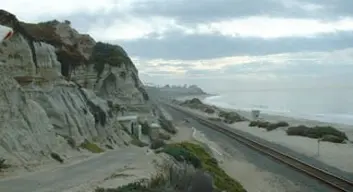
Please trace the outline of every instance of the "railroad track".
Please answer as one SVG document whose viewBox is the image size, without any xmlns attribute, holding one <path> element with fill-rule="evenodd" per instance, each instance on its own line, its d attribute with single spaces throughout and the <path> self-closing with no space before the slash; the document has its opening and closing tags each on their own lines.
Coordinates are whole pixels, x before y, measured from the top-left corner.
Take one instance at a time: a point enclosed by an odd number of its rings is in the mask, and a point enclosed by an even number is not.
<svg viewBox="0 0 353 192">
<path fill-rule="evenodd" d="M 308 164 L 298 159 L 287 154 L 285 154 L 277 150 L 258 142 L 254 141 L 247 137 L 243 135 L 237 133 L 225 127 L 225 125 L 222 126 L 214 123 L 204 118 L 199 116 L 200 115 L 193 114 L 173 105 L 166 104 L 176 110 L 186 114 L 190 117 L 198 121 L 199 123 L 211 128 L 228 136 L 255 150 L 273 158 L 291 167 L 296 170 L 306 174 L 324 183 L 329 186 L 338 191 L 345 192 L 353 192 L 353 181 L 350 181 L 344 178 L 340 177 L 321 169 Z"/>
</svg>

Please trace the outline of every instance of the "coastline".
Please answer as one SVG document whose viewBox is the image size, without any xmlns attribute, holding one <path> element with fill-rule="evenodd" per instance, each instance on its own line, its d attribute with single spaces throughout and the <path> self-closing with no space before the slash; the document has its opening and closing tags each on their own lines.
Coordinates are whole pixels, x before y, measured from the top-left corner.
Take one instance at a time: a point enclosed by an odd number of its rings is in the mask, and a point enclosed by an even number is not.
<svg viewBox="0 0 353 192">
<path fill-rule="evenodd" d="M 277 129 L 272 131 L 255 127 L 250 127 L 248 121 L 242 122 L 237 122 L 232 124 L 228 124 L 229 127 L 252 135 L 267 141 L 290 149 L 298 153 L 314 159 L 347 173 L 353 173 L 353 165 L 350 160 L 353 156 L 353 145 L 352 141 L 353 137 L 353 131 L 352 126 L 335 123 L 328 123 L 314 120 L 300 119 L 276 115 L 272 115 L 261 113 L 260 118 L 266 121 L 274 122 L 283 121 L 288 122 L 290 126 L 304 125 L 309 126 L 332 126 L 346 133 L 350 141 L 343 144 L 339 144 L 327 142 L 320 142 L 318 146 L 318 140 L 310 138 L 298 136 L 288 136 L 286 133 L 286 127 Z M 230 109 L 214 106 L 216 110 L 229 111 L 237 112 L 240 115 L 251 119 L 251 112 L 242 110 Z M 191 112 L 192 112 L 205 117 L 218 117 L 217 113 L 212 114 L 208 114 L 200 110 L 183 107 Z"/>
</svg>

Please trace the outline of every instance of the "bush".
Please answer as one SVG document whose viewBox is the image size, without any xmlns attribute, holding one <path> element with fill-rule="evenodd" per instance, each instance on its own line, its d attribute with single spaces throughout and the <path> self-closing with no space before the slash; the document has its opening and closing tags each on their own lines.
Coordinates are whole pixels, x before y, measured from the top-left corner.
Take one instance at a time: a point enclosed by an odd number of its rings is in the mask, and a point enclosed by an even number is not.
<svg viewBox="0 0 353 192">
<path fill-rule="evenodd" d="M 300 126 L 288 128 L 287 133 L 287 135 L 291 135 L 302 136 L 312 138 L 317 138 L 315 139 L 326 137 L 325 139 L 326 141 L 335 140 L 344 140 L 348 139 L 345 133 L 338 130 L 332 127 L 328 126 L 323 126 L 309 127 L 302 125 L 300 125 Z M 337 137 L 334 140 L 332 136 Z"/>
<path fill-rule="evenodd" d="M 177 160 L 185 160 L 191 163 L 196 167 L 200 168 L 205 171 L 209 172 L 213 177 L 215 182 L 215 186 L 221 191 L 234 192 L 244 192 L 246 191 L 239 182 L 238 182 L 225 173 L 225 171 L 220 168 L 216 160 L 202 147 L 196 144 L 191 143 L 187 142 L 182 143 L 170 144 L 164 148 L 164 152 L 173 156 Z"/>
<path fill-rule="evenodd" d="M 104 150 L 94 143 L 89 142 L 86 138 L 85 141 L 82 143 L 81 143 L 80 147 L 85 149 L 93 153 L 100 153 L 104 152 Z"/>
<path fill-rule="evenodd" d="M 167 144 L 163 141 L 165 140 L 158 139 L 153 141 L 152 142 L 150 146 L 151 149 L 157 149 L 162 147 L 166 145 Z"/>
<path fill-rule="evenodd" d="M 280 127 L 285 127 L 290 125 L 286 122 L 282 121 L 276 123 L 272 123 L 265 121 L 251 121 L 249 124 L 250 127 L 254 127 L 256 126 L 260 128 L 264 128 L 268 130 L 266 131 L 271 131 Z"/>
<path fill-rule="evenodd" d="M 165 133 L 161 132 L 159 132 L 158 135 L 159 138 L 165 140 L 170 140 L 171 138 L 171 136 Z"/>
<path fill-rule="evenodd" d="M 148 146 L 148 144 L 143 142 L 138 139 L 135 138 L 131 140 L 131 144 L 132 144 L 139 147 L 144 147 Z"/>
<path fill-rule="evenodd" d="M 160 117 L 159 119 L 159 123 L 162 129 L 163 129 L 170 133 L 175 134 L 177 133 L 177 131 L 172 122 L 173 121 L 168 120 L 163 117 Z"/>
<path fill-rule="evenodd" d="M 107 144 L 106 143 L 105 147 L 112 150 L 114 149 L 111 145 Z"/>
<path fill-rule="evenodd" d="M 64 161 L 60 156 L 59 154 L 52 152 L 50 155 L 53 159 L 61 163 L 65 162 Z"/>
<path fill-rule="evenodd" d="M 345 140 L 341 137 L 336 136 L 332 135 L 326 135 L 322 137 L 322 141 L 325 141 L 335 143 L 343 143 Z"/>
<path fill-rule="evenodd" d="M 168 192 L 186 192 L 190 188 L 191 182 L 194 176 L 196 176 L 196 170 L 187 164 L 177 164 L 166 162 L 162 163 L 164 164 L 158 165 L 158 169 L 156 174 L 152 176 L 149 180 L 141 180 L 113 189 L 107 189 L 99 188 L 94 191 L 96 192 Z"/>
<path fill-rule="evenodd" d="M 221 118 L 209 117 L 208 120 L 220 122 L 223 120 Z"/>
<path fill-rule="evenodd" d="M 223 118 L 225 123 L 231 124 L 237 122 L 245 121 L 246 119 L 237 113 L 235 112 L 230 112 L 220 111 L 219 113 L 219 117 Z"/>
<path fill-rule="evenodd" d="M 149 126 L 148 122 L 144 122 L 142 123 L 141 124 L 141 133 L 145 135 L 149 135 L 151 130 L 150 126 Z"/>
<path fill-rule="evenodd" d="M 5 163 L 6 160 L 2 158 L 0 158 L 0 171 L 1 171 L 10 167 L 9 165 Z"/>
</svg>

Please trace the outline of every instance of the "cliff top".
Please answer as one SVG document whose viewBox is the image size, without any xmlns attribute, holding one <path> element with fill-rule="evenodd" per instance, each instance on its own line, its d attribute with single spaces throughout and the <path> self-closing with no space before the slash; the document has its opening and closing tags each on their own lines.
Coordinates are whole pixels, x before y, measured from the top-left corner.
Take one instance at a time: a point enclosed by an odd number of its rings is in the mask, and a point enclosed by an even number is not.
<svg viewBox="0 0 353 192">
<path fill-rule="evenodd" d="M 96 43 L 94 39 L 87 34 L 81 34 L 71 27 L 71 22 L 66 20 L 62 22 L 55 20 L 37 23 L 28 23 L 19 21 L 15 15 L 4 10 L 0 10 L 0 24 L 13 28 L 14 32 L 14 36 L 19 32 L 31 45 L 34 42 L 45 42 L 55 47 L 58 60 L 64 65 L 71 65 L 74 67 L 80 65 L 91 63 L 95 63 L 95 68 L 99 74 L 104 69 L 104 65 L 108 64 L 112 66 L 120 66 L 122 63 L 129 64 L 137 71 L 128 55 L 121 46 L 100 42 Z"/>
</svg>

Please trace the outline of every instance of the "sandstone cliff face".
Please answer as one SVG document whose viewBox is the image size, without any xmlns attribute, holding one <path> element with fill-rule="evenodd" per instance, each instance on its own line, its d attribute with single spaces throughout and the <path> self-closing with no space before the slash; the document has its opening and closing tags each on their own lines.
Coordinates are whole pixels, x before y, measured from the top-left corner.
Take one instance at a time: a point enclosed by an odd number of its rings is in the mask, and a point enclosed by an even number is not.
<svg viewBox="0 0 353 192">
<path fill-rule="evenodd" d="M 14 37 L 0 45 L 0 130 L 0 157 L 5 159 L 13 165 L 20 165 L 39 162 L 45 157 L 49 157 L 51 152 L 62 153 L 67 153 L 74 150 L 69 147 L 68 140 L 73 140 L 78 144 L 85 139 L 94 140 L 100 144 L 123 145 L 122 127 L 116 121 L 117 111 L 113 108 L 115 104 L 128 106 L 135 105 L 148 106 L 148 96 L 138 76 L 138 72 L 126 53 L 121 47 L 96 42 L 88 35 L 80 34 L 70 26 L 69 21 L 63 22 L 54 21 L 36 24 L 30 24 L 19 22 L 15 16 L 5 11 L 0 10 L 0 24 L 12 27 L 15 32 Z M 117 54 L 118 60 L 100 61 L 98 57 L 94 60 L 92 56 L 102 51 L 102 44 L 121 51 L 121 53 L 111 52 Z M 101 70 L 96 70 L 98 65 Z"/>
</svg>

